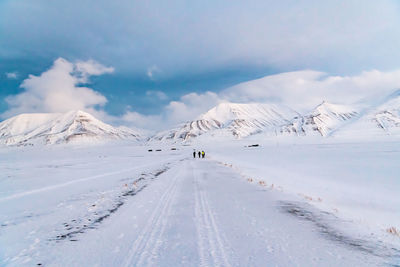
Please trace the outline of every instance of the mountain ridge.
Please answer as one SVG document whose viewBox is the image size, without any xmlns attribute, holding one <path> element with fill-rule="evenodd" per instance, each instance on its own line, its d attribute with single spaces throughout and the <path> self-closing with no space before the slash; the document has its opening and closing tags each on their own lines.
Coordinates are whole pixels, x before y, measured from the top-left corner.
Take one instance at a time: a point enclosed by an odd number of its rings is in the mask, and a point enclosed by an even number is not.
<svg viewBox="0 0 400 267">
<path fill-rule="evenodd" d="M 303 116 L 295 117 L 290 124 L 286 125 L 281 128 L 282 133 L 302 135 L 311 135 L 318 134 L 324 137 L 328 136 L 334 131 L 338 129 L 343 123 L 347 122 L 352 119 L 357 117 L 360 113 L 356 109 L 350 106 L 335 104 L 330 103 L 326 101 L 324 101 L 316 107 L 310 112 Z"/>
<path fill-rule="evenodd" d="M 49 144 L 76 143 L 85 143 L 127 139 L 138 141 L 140 138 L 140 134 L 135 132 L 116 128 L 97 119 L 90 114 L 79 110 L 63 113 L 27 113 L 18 115 L 8 119 L 0 123 L 0 144 L 22 146 L 26 145 Z"/>
<path fill-rule="evenodd" d="M 180 124 L 175 127 L 155 134 L 147 139 L 147 143 L 156 142 L 189 143 L 195 140 L 237 140 L 260 134 L 260 138 L 293 136 L 301 138 L 306 137 L 331 138 L 350 138 L 357 140 L 365 137 L 372 138 L 384 136 L 400 137 L 400 90 L 369 104 L 342 105 L 324 101 L 308 112 L 302 114 L 284 105 L 263 103 L 235 103 L 223 102 L 197 117 L 193 120 Z M 123 126 L 117 128 L 102 122 L 86 112 L 80 111 L 71 111 L 66 113 L 43 113 L 21 114 L 0 123 L 0 145 L 11 145 L 60 144 L 81 142 L 100 142 L 112 140 L 129 140 L 137 142 L 145 140 L 139 132 Z"/>
<path fill-rule="evenodd" d="M 278 126 L 289 122 L 291 118 L 299 113 L 283 105 L 260 103 L 251 103 L 247 104 L 237 103 L 230 103 L 226 102 L 220 104 L 199 116 L 195 120 L 184 123 L 177 127 L 166 131 L 161 132 L 150 138 L 150 141 L 154 140 L 163 141 L 188 141 L 194 138 L 217 131 L 225 131 L 224 135 L 239 139 L 265 131 L 274 131 Z"/>
<path fill-rule="evenodd" d="M 286 136 L 329 138 L 350 137 L 354 139 L 365 136 L 372 138 L 379 136 L 400 136 L 400 89 L 383 98 L 380 102 L 348 105 L 336 104 L 324 101 L 308 112 L 302 114 L 283 105 L 259 103 L 240 104 L 236 103 L 222 103 L 202 114 L 194 120 L 181 124 L 174 128 L 160 132 L 148 139 L 149 142 L 156 141 L 165 141 L 177 143 L 182 142 L 186 143 L 198 138 L 221 138 L 240 139 L 259 134 L 264 134 L 263 138 Z"/>
</svg>

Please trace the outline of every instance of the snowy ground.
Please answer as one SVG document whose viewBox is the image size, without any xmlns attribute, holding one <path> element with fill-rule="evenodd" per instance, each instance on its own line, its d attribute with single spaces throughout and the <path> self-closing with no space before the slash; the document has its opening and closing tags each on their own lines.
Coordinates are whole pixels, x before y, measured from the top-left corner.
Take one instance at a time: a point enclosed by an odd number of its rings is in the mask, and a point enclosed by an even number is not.
<svg viewBox="0 0 400 267">
<path fill-rule="evenodd" d="M 398 179 L 398 160 L 400 156 L 400 143 L 300 145 L 263 144 L 259 147 L 245 148 L 246 142 L 235 142 L 230 144 L 183 146 L 171 151 L 171 146 L 164 146 L 161 151 L 155 151 L 158 147 L 137 146 L 121 145 L 90 147 L 9 148 L 0 150 L 0 266 L 253 266 L 398 266 L 400 262 L 400 237 L 386 231 L 390 226 L 400 230 L 400 183 Z M 192 159 L 193 148 L 206 149 L 207 159 Z"/>
</svg>

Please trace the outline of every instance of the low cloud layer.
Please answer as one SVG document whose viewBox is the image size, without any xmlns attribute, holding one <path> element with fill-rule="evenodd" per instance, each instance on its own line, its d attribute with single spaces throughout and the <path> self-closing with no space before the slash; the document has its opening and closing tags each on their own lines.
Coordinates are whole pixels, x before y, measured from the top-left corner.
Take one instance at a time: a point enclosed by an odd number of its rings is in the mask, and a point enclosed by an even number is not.
<svg viewBox="0 0 400 267">
<path fill-rule="evenodd" d="M 0 116 L 5 118 L 22 113 L 43 112 L 66 112 L 70 110 L 83 110 L 91 112 L 96 112 L 96 108 L 104 105 L 108 101 L 103 95 L 90 88 L 81 85 L 88 83 L 88 80 L 91 75 L 100 75 L 113 72 L 113 68 L 106 67 L 94 61 L 80 61 L 72 63 L 62 58 L 58 58 L 50 68 L 39 76 L 29 75 L 29 77 L 23 81 L 20 87 L 24 89 L 22 93 L 15 95 L 11 95 L 5 99 L 10 108 Z"/>
<path fill-rule="evenodd" d="M 195 118 L 200 114 L 216 105 L 221 101 L 216 93 L 211 92 L 207 92 L 202 94 L 192 93 L 184 95 L 177 101 L 171 101 L 165 106 L 160 114 L 154 115 L 147 115 L 132 111 L 127 111 L 122 117 L 121 122 L 130 125 L 132 125 L 138 128 L 145 128 L 155 130 L 165 129 L 169 127 L 172 127 L 178 124 Z"/>
<path fill-rule="evenodd" d="M 212 92 L 206 92 L 201 94 L 193 93 L 187 94 L 181 97 L 179 101 L 172 101 L 165 107 L 164 112 L 167 121 L 172 124 L 176 123 L 180 123 L 185 121 L 194 119 L 201 113 L 205 111 L 210 109 L 222 101 L 216 93 Z"/>
<path fill-rule="evenodd" d="M 383 72 L 375 70 L 362 72 L 361 74 L 352 76 L 331 76 L 325 73 L 311 70 L 288 72 L 269 76 L 259 79 L 239 84 L 222 91 L 219 96 L 220 98 L 236 102 L 271 102 L 280 103 L 302 111 L 306 111 L 311 109 L 325 100 L 333 103 L 352 104 L 362 101 L 372 101 L 384 97 L 393 91 L 400 88 L 400 70 L 388 72 Z"/>
</svg>

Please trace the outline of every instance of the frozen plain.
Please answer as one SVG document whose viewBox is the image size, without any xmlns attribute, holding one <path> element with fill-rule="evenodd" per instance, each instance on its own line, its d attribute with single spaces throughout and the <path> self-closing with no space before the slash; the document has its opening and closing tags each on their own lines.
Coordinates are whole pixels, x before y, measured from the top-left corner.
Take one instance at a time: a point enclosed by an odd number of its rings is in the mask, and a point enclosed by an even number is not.
<svg viewBox="0 0 400 267">
<path fill-rule="evenodd" d="M 395 142 L 369 143 L 286 144 L 272 143 L 260 143 L 260 147 L 244 147 L 255 142 L 247 140 L 225 143 L 176 146 L 177 150 L 170 150 L 172 146 L 164 145 L 141 146 L 125 144 L 81 147 L 77 146 L 57 146 L 25 148 L 4 148 L 0 150 L 0 266 L 398 266 L 400 262 L 400 237 L 386 231 L 391 227 L 400 228 L 400 186 L 398 166 L 400 155 L 400 144 Z M 193 149 L 204 149 L 207 153 L 206 159 L 193 159 Z"/>
</svg>

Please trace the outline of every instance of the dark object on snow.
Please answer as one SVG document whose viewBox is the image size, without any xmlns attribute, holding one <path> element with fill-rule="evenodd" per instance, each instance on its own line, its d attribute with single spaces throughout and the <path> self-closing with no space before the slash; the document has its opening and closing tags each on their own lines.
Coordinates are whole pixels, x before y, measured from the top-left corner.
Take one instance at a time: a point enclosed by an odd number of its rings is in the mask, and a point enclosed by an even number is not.
<svg viewBox="0 0 400 267">
<path fill-rule="evenodd" d="M 252 144 L 254 145 L 250 145 L 247 147 L 259 147 L 259 144 Z"/>
<path fill-rule="evenodd" d="M 193 157 L 196 158 L 196 152 L 194 150 L 193 155 Z"/>
<path fill-rule="evenodd" d="M 201 158 L 201 153 L 202 152 L 198 151 L 198 158 Z"/>
<path fill-rule="evenodd" d="M 150 149 L 149 148 L 148 152 L 152 152 L 154 150 Z"/>
<path fill-rule="evenodd" d="M 175 148 L 171 148 L 171 150 L 178 150 Z"/>
<path fill-rule="evenodd" d="M 156 151 L 163 151 L 161 149 L 157 149 Z"/>
<path fill-rule="evenodd" d="M 205 152 L 203 151 L 202 151 L 202 158 L 206 157 L 205 156 Z"/>
</svg>

